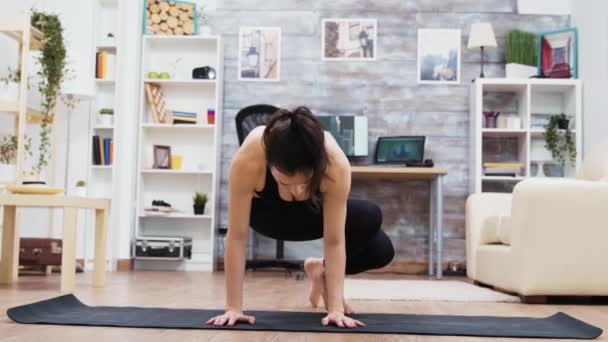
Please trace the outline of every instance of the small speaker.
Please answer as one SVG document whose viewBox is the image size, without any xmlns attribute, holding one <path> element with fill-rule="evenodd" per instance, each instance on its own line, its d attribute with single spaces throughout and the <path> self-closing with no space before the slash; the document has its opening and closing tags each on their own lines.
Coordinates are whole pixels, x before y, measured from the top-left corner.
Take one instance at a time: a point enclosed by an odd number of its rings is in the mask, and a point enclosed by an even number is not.
<svg viewBox="0 0 608 342">
<path fill-rule="evenodd" d="M 192 74 L 192 78 L 195 79 L 216 79 L 216 71 L 212 68 L 208 66 L 203 66 L 205 67 L 198 67 L 193 69 Z"/>
</svg>

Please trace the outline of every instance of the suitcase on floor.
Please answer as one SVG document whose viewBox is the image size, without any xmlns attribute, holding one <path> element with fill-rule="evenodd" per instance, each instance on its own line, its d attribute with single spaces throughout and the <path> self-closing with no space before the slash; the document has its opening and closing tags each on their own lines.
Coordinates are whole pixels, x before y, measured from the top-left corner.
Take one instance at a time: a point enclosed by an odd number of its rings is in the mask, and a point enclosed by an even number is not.
<svg viewBox="0 0 608 342">
<path fill-rule="evenodd" d="M 187 259 L 191 259 L 192 251 L 192 238 L 188 237 L 140 237 L 136 239 L 135 250 L 135 258 L 148 259 L 165 259 L 170 260 Z"/>
<path fill-rule="evenodd" d="M 62 239 L 44 238 L 20 238 L 20 242 L 19 265 L 24 266 L 54 266 L 61 265 L 62 257 Z"/>
</svg>

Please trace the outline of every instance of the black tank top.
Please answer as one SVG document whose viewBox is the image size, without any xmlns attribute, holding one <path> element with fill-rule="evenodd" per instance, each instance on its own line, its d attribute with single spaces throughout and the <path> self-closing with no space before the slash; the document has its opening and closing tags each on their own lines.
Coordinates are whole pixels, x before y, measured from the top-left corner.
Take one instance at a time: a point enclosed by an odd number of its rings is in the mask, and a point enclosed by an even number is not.
<svg viewBox="0 0 608 342">
<path fill-rule="evenodd" d="M 254 197 L 254 200 L 258 200 L 264 202 L 269 202 L 289 204 L 303 204 L 312 205 L 310 199 L 304 200 L 299 200 L 287 201 L 281 198 L 279 191 L 277 182 L 271 172 L 269 167 L 266 168 L 265 184 L 264 187 L 261 191 L 254 191 L 260 197 Z"/>
</svg>

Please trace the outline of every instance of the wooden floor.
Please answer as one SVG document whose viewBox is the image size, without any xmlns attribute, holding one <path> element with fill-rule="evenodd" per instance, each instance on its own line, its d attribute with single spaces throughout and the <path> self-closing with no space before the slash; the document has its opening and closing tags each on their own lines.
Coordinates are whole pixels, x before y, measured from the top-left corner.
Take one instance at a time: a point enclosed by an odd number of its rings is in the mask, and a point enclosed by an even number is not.
<svg viewBox="0 0 608 342">
<path fill-rule="evenodd" d="M 399 335 L 334 334 L 218 331 L 196 330 L 132 329 L 114 328 L 20 325 L 12 322 L 6 316 L 6 310 L 11 307 L 57 296 L 59 289 L 59 276 L 55 274 L 50 276 L 30 276 L 20 277 L 18 283 L 12 287 L 0 287 L 0 341 L 42 341 L 46 342 L 61 341 L 146 341 L 291 341 L 478 341 L 482 338 Z M 107 286 L 102 289 L 93 289 L 91 274 L 78 274 L 76 295 L 87 304 L 94 305 L 142 306 L 205 308 L 222 308 L 224 303 L 224 278 L 222 273 L 213 274 L 176 272 L 132 272 L 109 274 Z M 495 303 L 413 302 L 365 302 L 351 302 L 355 310 L 366 312 L 432 314 L 520 316 L 543 317 L 562 311 L 608 331 L 608 306 L 558 305 L 534 305 Z M 282 272 L 257 272 L 247 274 L 245 289 L 245 308 L 302 311 L 311 310 L 306 303 L 308 281 L 289 278 Z M 389 278 L 405 278 L 402 276 L 373 274 L 364 277 L 376 279 Z M 608 332 L 597 340 L 608 341 Z M 406 278 L 423 279 L 427 277 L 411 277 Z"/>
</svg>

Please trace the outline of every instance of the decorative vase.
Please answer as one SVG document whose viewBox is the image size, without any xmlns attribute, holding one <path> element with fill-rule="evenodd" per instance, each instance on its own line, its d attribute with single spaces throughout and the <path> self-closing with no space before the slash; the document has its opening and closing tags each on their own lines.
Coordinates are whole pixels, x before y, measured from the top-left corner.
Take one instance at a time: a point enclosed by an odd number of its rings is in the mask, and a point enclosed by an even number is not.
<svg viewBox="0 0 608 342">
<path fill-rule="evenodd" d="M 544 161 L 537 161 L 537 170 L 536 177 L 541 178 L 546 177 L 545 173 L 544 172 Z"/>
<path fill-rule="evenodd" d="M 74 194 L 75 196 L 84 197 L 86 196 L 86 187 L 75 187 L 74 192 Z"/>
<path fill-rule="evenodd" d="M 103 126 L 112 126 L 113 124 L 113 115 L 111 114 L 99 114 L 99 124 Z"/>
<path fill-rule="evenodd" d="M 207 112 L 207 121 L 209 125 L 211 125 L 215 124 L 215 110 L 213 109 L 208 109 Z"/>
<path fill-rule="evenodd" d="M 569 128 L 569 119 L 559 119 L 557 123 L 558 129 L 565 130 Z"/>
<path fill-rule="evenodd" d="M 193 205 L 194 210 L 194 214 L 197 215 L 204 215 L 205 207 L 206 205 L 204 204 L 202 205 Z"/>
<path fill-rule="evenodd" d="M 522 64 L 514 63 L 507 63 L 506 66 L 506 78 L 517 79 L 527 79 L 538 75 L 538 70 L 536 66 L 531 66 Z"/>
<path fill-rule="evenodd" d="M 485 118 L 485 128 L 496 128 L 497 126 L 497 117 L 501 114 L 498 112 L 484 111 L 483 114 Z"/>
</svg>

